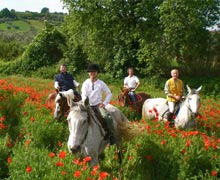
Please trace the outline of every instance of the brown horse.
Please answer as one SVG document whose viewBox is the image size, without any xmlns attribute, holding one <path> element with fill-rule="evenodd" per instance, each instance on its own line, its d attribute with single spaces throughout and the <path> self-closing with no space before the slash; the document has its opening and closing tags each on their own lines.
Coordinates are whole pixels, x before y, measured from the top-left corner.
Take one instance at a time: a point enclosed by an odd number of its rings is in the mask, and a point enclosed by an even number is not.
<svg viewBox="0 0 220 180">
<path fill-rule="evenodd" d="M 138 93 L 135 94 L 136 98 L 136 105 L 133 103 L 129 95 L 130 89 L 128 88 L 123 87 L 122 89 L 121 87 L 121 92 L 118 97 L 119 104 L 121 107 L 125 107 L 127 106 L 131 108 L 137 112 L 139 114 L 143 113 L 142 112 L 142 108 L 143 104 L 145 101 L 147 99 L 151 97 L 150 95 L 142 92 Z"/>
<path fill-rule="evenodd" d="M 55 118 L 57 119 L 61 119 L 64 115 L 68 115 L 66 114 L 68 113 L 70 108 L 67 102 L 67 98 L 57 91 L 55 91 L 49 94 L 45 104 L 48 108 L 52 110 L 53 113 Z M 56 107 L 56 103 L 60 104 L 59 105 L 59 114 L 55 116 L 54 112 L 55 112 Z M 81 100 L 81 97 L 79 96 L 75 96 L 74 101 L 75 102 L 77 102 Z M 59 94 L 61 98 L 58 99 L 57 102 L 55 102 L 56 98 L 58 94 Z"/>
</svg>

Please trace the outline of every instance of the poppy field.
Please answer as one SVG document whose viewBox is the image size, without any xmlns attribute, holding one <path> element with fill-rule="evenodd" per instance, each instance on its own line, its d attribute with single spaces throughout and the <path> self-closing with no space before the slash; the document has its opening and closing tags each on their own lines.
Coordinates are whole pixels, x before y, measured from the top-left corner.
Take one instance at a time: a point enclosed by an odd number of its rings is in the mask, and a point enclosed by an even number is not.
<svg viewBox="0 0 220 180">
<path fill-rule="evenodd" d="M 129 115 L 130 110 L 125 108 L 121 109 L 133 124 L 137 125 L 142 131 L 141 135 L 130 141 L 123 144 L 123 159 L 122 164 L 119 164 L 115 146 L 107 146 L 104 153 L 100 159 L 100 164 L 93 167 L 89 166 L 90 157 L 80 158 L 80 155 L 73 155 L 68 152 L 67 145 L 66 146 L 69 132 L 66 120 L 59 121 L 54 120 L 52 112 L 50 108 L 45 102 L 47 97 L 53 90 L 53 81 L 38 79 L 12 76 L 0 79 L 0 179 L 25 180 L 33 180 L 37 179 L 44 180 L 61 179 L 103 180 L 128 180 L 132 179 L 137 180 L 181 180 L 188 179 L 215 180 L 220 179 L 220 101 L 206 96 L 201 96 L 201 105 L 197 119 L 197 126 L 195 129 L 179 130 L 170 128 L 168 124 L 159 122 L 157 120 L 149 121 L 144 121 L 138 117 Z M 114 95 L 115 84 L 111 84 L 110 87 Z M 117 105 L 116 98 L 113 98 L 112 104 Z"/>
</svg>

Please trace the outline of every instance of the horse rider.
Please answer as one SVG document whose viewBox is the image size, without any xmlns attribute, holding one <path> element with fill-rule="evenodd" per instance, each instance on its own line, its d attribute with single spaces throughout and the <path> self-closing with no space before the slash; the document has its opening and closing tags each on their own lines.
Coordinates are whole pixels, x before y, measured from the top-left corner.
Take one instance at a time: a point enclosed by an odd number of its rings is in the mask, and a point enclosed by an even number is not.
<svg viewBox="0 0 220 180">
<path fill-rule="evenodd" d="M 89 75 L 89 78 L 84 81 L 82 85 L 81 93 L 82 97 L 82 100 L 85 100 L 88 96 L 90 105 L 97 116 L 102 118 L 98 118 L 106 131 L 107 131 L 107 136 L 105 136 L 109 138 L 110 145 L 111 145 L 115 144 L 114 129 L 113 122 L 112 118 L 105 108 L 105 106 L 109 103 L 112 96 L 112 94 L 109 88 L 108 87 L 102 80 L 98 79 L 98 73 L 100 72 L 99 68 L 100 67 L 96 64 L 92 64 L 94 63 L 88 65 L 87 71 Z M 102 100 L 102 96 L 103 92 L 105 93 L 105 98 L 103 102 Z"/>
<path fill-rule="evenodd" d="M 59 92 L 60 91 L 64 91 L 70 93 L 74 93 L 74 95 L 81 98 L 80 94 L 76 91 L 76 87 L 80 86 L 79 85 L 79 83 L 74 79 L 72 75 L 67 72 L 67 66 L 65 64 L 61 64 L 63 65 L 60 65 L 60 73 L 56 75 L 55 76 L 54 85 L 55 89 Z"/>
<path fill-rule="evenodd" d="M 129 67 L 131 68 L 128 68 L 128 75 L 129 76 L 125 77 L 124 82 L 124 87 L 129 89 L 130 90 L 129 95 L 129 96 L 131 99 L 134 105 L 136 106 L 136 102 L 135 91 L 140 85 L 140 82 L 137 76 L 134 75 L 134 71 L 133 67 Z"/>
<path fill-rule="evenodd" d="M 184 92 L 184 86 L 182 80 L 179 79 L 179 71 L 177 69 L 173 69 L 172 71 L 171 69 L 171 78 L 166 81 L 164 89 L 165 93 L 167 97 L 168 104 L 169 110 L 167 117 L 167 119 L 170 123 L 170 125 L 173 125 L 174 123 L 172 118 L 174 114 L 174 111 L 176 103 L 180 101 L 182 99 Z"/>
</svg>

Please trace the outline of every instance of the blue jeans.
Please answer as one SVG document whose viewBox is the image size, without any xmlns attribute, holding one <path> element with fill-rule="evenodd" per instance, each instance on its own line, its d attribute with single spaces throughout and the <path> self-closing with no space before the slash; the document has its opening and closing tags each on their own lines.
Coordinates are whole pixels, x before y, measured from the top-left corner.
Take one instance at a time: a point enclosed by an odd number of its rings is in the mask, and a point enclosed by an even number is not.
<svg viewBox="0 0 220 180">
<path fill-rule="evenodd" d="M 134 105 L 136 106 L 136 101 L 135 92 L 131 91 L 130 93 L 129 91 L 129 95 Z"/>
</svg>

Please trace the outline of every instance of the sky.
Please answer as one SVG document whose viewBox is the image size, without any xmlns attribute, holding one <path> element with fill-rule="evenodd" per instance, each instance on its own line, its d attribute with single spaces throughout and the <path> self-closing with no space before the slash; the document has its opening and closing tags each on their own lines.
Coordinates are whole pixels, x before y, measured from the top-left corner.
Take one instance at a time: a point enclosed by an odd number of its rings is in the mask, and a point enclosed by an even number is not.
<svg viewBox="0 0 220 180">
<path fill-rule="evenodd" d="M 63 3 L 60 1 L 62 0 L 0 0 L 0 10 L 2 10 L 4 8 L 8 8 L 9 10 L 13 9 L 16 11 L 21 11 L 23 12 L 28 11 L 35 12 L 39 12 L 45 7 L 49 8 L 49 11 L 52 12 L 67 12 L 67 10 L 63 9 Z"/>
</svg>

